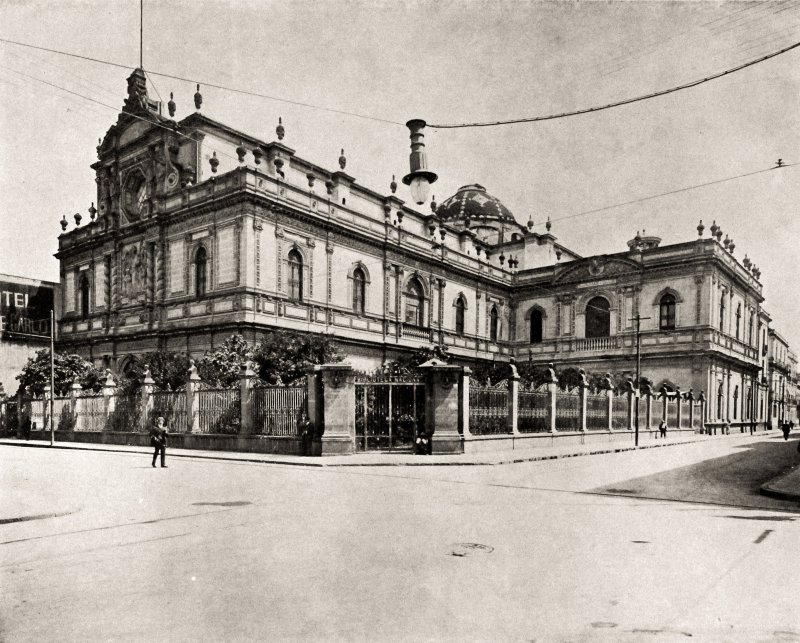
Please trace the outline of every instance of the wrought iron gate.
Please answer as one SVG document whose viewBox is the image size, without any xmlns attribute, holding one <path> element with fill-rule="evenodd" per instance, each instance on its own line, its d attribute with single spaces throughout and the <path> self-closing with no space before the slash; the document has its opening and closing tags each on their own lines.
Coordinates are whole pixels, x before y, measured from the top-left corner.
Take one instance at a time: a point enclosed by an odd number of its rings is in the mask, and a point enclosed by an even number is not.
<svg viewBox="0 0 800 643">
<path fill-rule="evenodd" d="M 375 450 L 411 450 L 417 433 L 424 430 L 425 414 L 425 387 L 423 381 L 417 377 L 376 375 L 357 378 L 355 383 L 356 411 L 356 451 Z"/>
</svg>

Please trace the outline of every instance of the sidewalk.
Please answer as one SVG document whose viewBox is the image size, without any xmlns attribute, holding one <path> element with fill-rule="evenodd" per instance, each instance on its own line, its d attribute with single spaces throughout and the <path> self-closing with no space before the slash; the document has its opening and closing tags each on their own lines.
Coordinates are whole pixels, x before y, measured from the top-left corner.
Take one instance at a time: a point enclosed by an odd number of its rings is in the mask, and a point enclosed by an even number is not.
<svg viewBox="0 0 800 643">
<path fill-rule="evenodd" d="M 621 452 L 723 439 L 722 437 L 697 434 L 691 437 L 669 438 L 665 440 L 649 440 L 638 447 L 616 443 L 533 448 L 524 450 L 501 451 L 469 454 L 420 456 L 407 453 L 381 453 L 373 452 L 350 455 L 315 457 L 291 456 L 287 455 L 177 449 L 167 449 L 167 458 L 190 458 L 194 459 L 247 462 L 282 465 L 317 467 L 394 466 L 449 466 L 498 465 Z M 36 448 L 52 448 L 90 451 L 141 454 L 144 458 L 152 456 L 152 449 L 146 447 L 67 442 L 57 442 L 51 447 L 49 441 L 2 438 L 0 446 L 10 446 Z M 758 433 L 754 435 L 737 433 L 724 437 L 730 439 L 742 437 L 759 437 L 766 434 Z"/>
</svg>

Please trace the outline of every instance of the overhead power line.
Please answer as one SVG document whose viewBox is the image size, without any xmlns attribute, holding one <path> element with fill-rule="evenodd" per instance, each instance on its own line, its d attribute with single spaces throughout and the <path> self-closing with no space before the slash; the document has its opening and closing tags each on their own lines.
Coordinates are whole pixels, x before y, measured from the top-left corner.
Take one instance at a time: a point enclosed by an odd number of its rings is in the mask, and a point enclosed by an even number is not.
<svg viewBox="0 0 800 643">
<path fill-rule="evenodd" d="M 212 88 L 294 105 L 373 121 L 402 126 L 405 123 L 359 113 L 279 97 L 258 92 L 221 85 L 193 78 L 188 78 L 147 69 L 148 74 Z M 4 38 L 0 38 L 0 42 L 7 43 L 80 59 L 130 70 L 135 68 L 131 66 L 45 47 L 38 46 Z"/>
<path fill-rule="evenodd" d="M 632 98 L 626 99 L 605 105 L 556 114 L 486 122 L 439 124 L 427 123 L 428 128 L 441 129 L 446 129 L 480 127 L 486 127 L 551 120 L 596 112 L 649 99 L 690 88 L 733 73 L 775 57 L 794 49 L 800 46 L 800 41 L 775 52 L 707 77 L 663 90 Z"/>
<path fill-rule="evenodd" d="M 797 166 L 797 163 L 790 164 L 781 162 L 781 164 L 768 168 L 702 183 L 642 197 L 628 201 L 598 208 L 551 219 L 551 223 L 589 215 L 658 198 L 689 191 L 700 188 L 731 181 L 779 169 Z"/>
</svg>

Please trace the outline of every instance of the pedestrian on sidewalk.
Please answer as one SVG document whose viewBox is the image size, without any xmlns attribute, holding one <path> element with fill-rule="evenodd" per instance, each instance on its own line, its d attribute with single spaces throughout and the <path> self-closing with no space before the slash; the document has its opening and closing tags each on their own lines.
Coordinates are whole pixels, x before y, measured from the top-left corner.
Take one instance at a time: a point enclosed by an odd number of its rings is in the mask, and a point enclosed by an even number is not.
<svg viewBox="0 0 800 643">
<path fill-rule="evenodd" d="M 659 431 L 661 438 L 662 438 L 666 439 L 667 435 L 667 422 L 663 419 L 659 425 Z"/>
<path fill-rule="evenodd" d="M 156 460 L 160 452 L 161 464 L 161 468 L 167 468 L 165 461 L 165 452 L 167 444 L 167 440 L 168 430 L 163 417 L 158 417 L 156 425 L 150 430 L 150 442 L 154 449 L 152 461 L 152 467 L 156 468 Z"/>
</svg>

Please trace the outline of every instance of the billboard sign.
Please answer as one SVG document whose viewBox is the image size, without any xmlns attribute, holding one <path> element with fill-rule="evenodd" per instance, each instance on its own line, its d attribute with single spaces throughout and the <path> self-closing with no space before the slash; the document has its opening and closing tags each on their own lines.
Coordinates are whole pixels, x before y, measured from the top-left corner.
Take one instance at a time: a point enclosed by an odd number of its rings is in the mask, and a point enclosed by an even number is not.
<svg viewBox="0 0 800 643">
<path fill-rule="evenodd" d="M 50 313 L 54 305 L 54 290 L 52 286 L 24 284 L 6 281 L 0 281 L 0 335 L 4 341 L 11 340 L 28 341 L 32 339 L 47 339 L 50 335 Z"/>
</svg>

